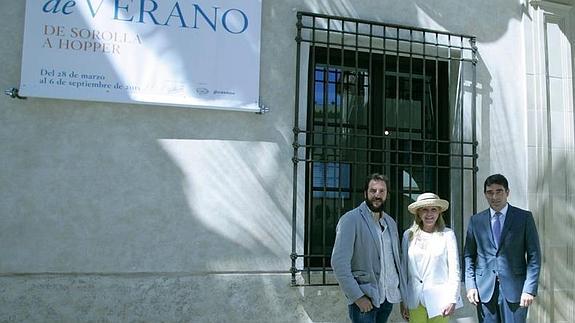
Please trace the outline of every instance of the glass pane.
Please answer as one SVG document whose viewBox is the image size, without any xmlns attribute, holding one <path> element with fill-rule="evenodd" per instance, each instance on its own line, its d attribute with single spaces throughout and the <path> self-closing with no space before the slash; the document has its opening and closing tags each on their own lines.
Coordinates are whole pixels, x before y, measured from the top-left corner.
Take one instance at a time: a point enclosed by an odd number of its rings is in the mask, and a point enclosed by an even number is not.
<svg viewBox="0 0 575 323">
<path fill-rule="evenodd" d="M 330 162 L 326 163 L 318 162 L 313 162 L 313 198 L 350 198 L 350 171 L 351 169 L 350 164 L 345 164 Z"/>
</svg>

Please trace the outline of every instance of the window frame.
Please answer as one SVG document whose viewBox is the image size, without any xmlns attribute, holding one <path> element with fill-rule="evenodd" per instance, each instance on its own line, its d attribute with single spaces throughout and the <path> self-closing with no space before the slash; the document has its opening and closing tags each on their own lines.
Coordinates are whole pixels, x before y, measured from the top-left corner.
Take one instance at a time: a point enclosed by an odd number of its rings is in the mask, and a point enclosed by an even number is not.
<svg viewBox="0 0 575 323">
<path fill-rule="evenodd" d="M 372 56 L 380 54 L 383 60 L 383 85 L 387 76 L 394 76 L 385 67 L 388 55 L 394 55 L 397 60 L 396 81 L 403 74 L 408 76 L 410 105 L 413 103 L 413 78 L 422 77 L 421 111 L 426 111 L 426 59 L 447 62 L 447 91 L 455 96 L 447 107 L 451 122 L 461 124 L 448 131 L 460 130 L 460 134 L 449 134 L 443 145 L 447 145 L 449 151 L 442 153 L 449 161 L 445 170 L 450 177 L 450 194 L 444 197 L 451 199 L 451 205 L 448 224 L 455 227 L 455 231 L 461 247 L 463 236 L 463 213 L 476 211 L 477 205 L 475 194 L 465 194 L 463 188 L 467 186 L 476 187 L 477 162 L 475 113 L 477 49 L 475 45 L 475 37 L 351 18 L 340 17 L 304 12 L 297 12 L 296 96 L 294 119 L 293 161 L 292 248 L 291 286 L 314 285 L 332 285 L 337 283 L 331 274 L 326 246 L 326 203 L 322 202 L 321 240 L 323 240 L 323 250 L 315 255 L 305 237 L 312 229 L 312 207 L 315 191 L 313 184 L 317 172 L 314 168 L 318 163 L 340 165 L 350 164 L 348 174 L 350 183 L 344 188 L 327 186 L 327 171 L 322 172 L 324 187 L 318 192 L 323 192 L 322 200 L 344 198 L 346 192 L 350 194 L 345 199 L 352 199 L 355 208 L 359 203 L 357 196 L 361 196 L 363 188 L 356 179 L 365 178 L 371 171 L 380 169 L 368 164 L 369 173 L 356 171 L 352 161 L 325 158 L 327 149 L 346 149 L 334 139 L 334 147 L 325 146 L 327 129 L 327 91 L 323 92 L 324 131 L 315 130 L 315 95 L 317 66 L 326 66 L 323 85 L 329 83 L 331 70 L 340 69 L 343 76 L 348 69 L 356 72 L 355 93 L 359 93 L 357 87 L 360 72 L 368 75 L 368 101 L 372 102 Z M 413 154 L 414 150 L 401 151 L 398 145 L 401 138 L 396 137 L 396 149 L 380 149 L 379 153 L 395 154 L 397 170 L 398 183 L 405 179 L 405 168 L 401 173 L 397 157 L 400 153 Z M 425 112 L 422 112 L 422 158 L 427 158 L 425 131 Z M 429 144 L 435 144 L 435 164 L 439 165 L 439 140 L 437 135 Z M 413 73 L 413 61 L 421 59 L 423 66 L 422 74 Z M 316 49 L 327 51 L 327 61 L 316 61 Z M 368 68 L 359 64 L 357 57 L 369 53 Z M 400 71 L 400 60 L 409 59 L 409 72 Z M 309 140 L 315 136 L 323 137 L 324 146 L 316 146 Z M 438 109 L 438 90 L 437 75 L 435 75 L 435 102 L 429 102 Z M 369 117 L 372 107 L 366 107 L 368 136 L 372 135 Z M 399 197 L 404 191 L 392 185 L 389 191 Z M 329 52 L 339 50 L 343 53 L 330 62 Z M 313 257 L 320 257 L 321 266 L 310 265 Z M 322 150 L 323 158 L 315 158 L 313 148 Z M 336 84 L 335 92 L 344 90 L 343 81 Z M 413 191 L 410 183 L 407 198 L 414 199 Z M 380 168 L 391 165 L 389 160 L 379 164 Z M 426 48 L 435 48 L 435 55 L 426 52 Z M 459 70 L 454 75 L 451 64 L 458 66 Z M 462 175 L 459 183 L 452 180 L 458 174 Z M 400 97 L 399 86 L 396 86 L 396 98 Z M 383 134 L 372 140 L 384 140 Z M 385 101 L 381 112 L 386 115 Z M 304 195 L 303 207 L 298 200 Z M 336 95 L 335 105 L 336 117 L 338 100 Z M 413 138 L 407 138 L 412 148 Z M 389 97 L 385 93 L 382 100 L 386 101 Z M 408 133 L 414 133 L 411 124 Z M 419 193 L 430 188 L 422 187 Z M 454 212 L 458 212 L 459 217 L 453 217 Z M 419 40 L 415 35 L 424 35 Z M 344 213 L 338 212 L 337 219 Z M 408 167 L 415 167 L 410 161 Z M 438 62 L 435 71 L 440 67 Z M 331 226 L 334 220 L 330 218 Z"/>
</svg>

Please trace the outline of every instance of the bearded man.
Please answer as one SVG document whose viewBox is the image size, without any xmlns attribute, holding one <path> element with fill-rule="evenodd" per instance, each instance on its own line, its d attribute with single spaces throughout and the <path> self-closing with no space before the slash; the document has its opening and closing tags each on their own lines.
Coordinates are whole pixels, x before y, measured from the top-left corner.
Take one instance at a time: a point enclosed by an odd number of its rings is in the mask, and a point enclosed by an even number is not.
<svg viewBox="0 0 575 323">
<path fill-rule="evenodd" d="M 336 237 L 331 259 L 331 264 L 336 278 L 348 301 L 349 317 L 353 323 L 386 323 L 394 304 L 402 300 L 400 290 L 404 290 L 405 274 L 401 267 L 399 252 L 399 240 L 396 222 L 382 210 L 388 195 L 389 179 L 384 175 L 375 173 L 369 176 L 366 181 L 364 188 L 364 194 L 365 200 L 359 206 L 343 215 L 339 220 L 336 231 Z"/>
</svg>

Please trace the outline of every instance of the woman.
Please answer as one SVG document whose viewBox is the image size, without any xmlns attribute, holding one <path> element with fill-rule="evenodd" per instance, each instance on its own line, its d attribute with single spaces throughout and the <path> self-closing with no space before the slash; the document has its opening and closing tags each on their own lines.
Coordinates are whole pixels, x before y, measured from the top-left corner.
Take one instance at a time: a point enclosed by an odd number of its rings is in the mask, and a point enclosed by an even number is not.
<svg viewBox="0 0 575 323">
<path fill-rule="evenodd" d="M 402 242 L 402 262 L 407 271 L 407 288 L 402 309 L 402 316 L 411 322 L 449 322 L 449 317 L 461 303 L 459 294 L 460 274 L 459 259 L 456 239 L 453 231 L 445 226 L 442 213 L 448 209 L 449 202 L 439 198 L 435 193 L 424 193 L 419 196 L 416 201 L 408 206 L 408 211 L 414 215 L 414 222 L 411 228 L 405 231 Z"/>
</svg>

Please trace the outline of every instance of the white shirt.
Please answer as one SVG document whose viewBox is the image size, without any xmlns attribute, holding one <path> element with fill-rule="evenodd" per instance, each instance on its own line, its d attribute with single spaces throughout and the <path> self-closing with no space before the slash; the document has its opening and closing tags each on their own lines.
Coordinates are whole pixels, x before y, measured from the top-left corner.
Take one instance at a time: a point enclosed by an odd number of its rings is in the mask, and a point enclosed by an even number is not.
<svg viewBox="0 0 575 323">
<path fill-rule="evenodd" d="M 384 219 L 379 219 L 379 224 L 382 229 L 380 233 L 381 248 L 380 252 L 381 270 L 379 283 L 379 287 L 381 298 L 381 300 L 386 300 L 391 303 L 397 303 L 401 301 L 401 296 L 399 288 L 399 277 L 397 271 L 397 267 L 394 260 L 392 249 L 391 238 Z"/>
</svg>

